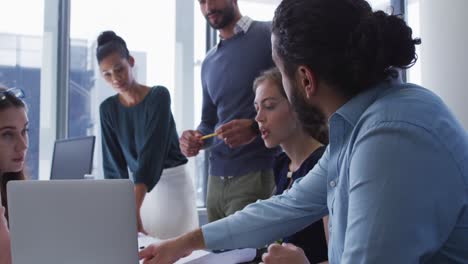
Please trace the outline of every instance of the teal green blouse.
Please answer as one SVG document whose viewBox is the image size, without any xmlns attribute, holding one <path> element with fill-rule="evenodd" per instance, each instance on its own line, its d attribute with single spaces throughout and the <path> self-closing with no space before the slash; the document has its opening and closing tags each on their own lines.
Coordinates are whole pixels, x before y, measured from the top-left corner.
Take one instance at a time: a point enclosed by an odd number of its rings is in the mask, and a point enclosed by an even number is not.
<svg viewBox="0 0 468 264">
<path fill-rule="evenodd" d="M 140 103 L 131 107 L 126 107 L 120 103 L 117 95 L 107 98 L 100 106 L 101 127 L 104 175 L 105 179 L 129 178 L 128 170 L 132 171 L 134 184 L 141 183 L 146 185 L 149 193 L 159 180 L 163 169 L 174 167 L 184 164 L 188 161 L 180 151 L 176 127 L 170 107 L 170 93 L 164 86 L 154 86 Z"/>
</svg>

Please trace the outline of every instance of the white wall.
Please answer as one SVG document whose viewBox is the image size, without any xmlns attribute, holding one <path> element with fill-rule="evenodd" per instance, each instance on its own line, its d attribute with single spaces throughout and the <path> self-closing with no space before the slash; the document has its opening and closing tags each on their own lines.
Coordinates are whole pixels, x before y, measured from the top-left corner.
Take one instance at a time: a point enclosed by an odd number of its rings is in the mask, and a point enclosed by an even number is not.
<svg viewBox="0 0 468 264">
<path fill-rule="evenodd" d="M 439 95 L 455 114 L 462 123 L 467 130 L 468 128 L 468 26 L 468 16 L 465 14 L 468 9 L 468 0 L 420 0 L 420 24 L 422 44 L 421 47 L 421 84 Z"/>
</svg>

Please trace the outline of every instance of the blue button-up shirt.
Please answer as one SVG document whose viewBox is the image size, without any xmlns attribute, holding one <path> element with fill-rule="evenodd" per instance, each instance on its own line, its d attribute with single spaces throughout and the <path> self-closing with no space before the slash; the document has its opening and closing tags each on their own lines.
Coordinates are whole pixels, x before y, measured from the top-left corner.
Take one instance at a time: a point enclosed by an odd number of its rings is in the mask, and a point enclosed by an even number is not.
<svg viewBox="0 0 468 264">
<path fill-rule="evenodd" d="M 330 216 L 329 227 L 330 232 L 329 259 L 332 263 L 468 263 L 468 134 L 441 100 L 430 91 L 412 84 L 402 84 L 394 80 L 385 82 L 353 98 L 335 112 L 330 118 L 330 143 L 320 162 L 304 177 L 296 182 L 290 190 L 283 194 L 251 205 L 229 217 L 202 227 L 205 243 L 209 249 L 222 249 L 261 246 L 299 230 L 327 214 Z"/>
</svg>

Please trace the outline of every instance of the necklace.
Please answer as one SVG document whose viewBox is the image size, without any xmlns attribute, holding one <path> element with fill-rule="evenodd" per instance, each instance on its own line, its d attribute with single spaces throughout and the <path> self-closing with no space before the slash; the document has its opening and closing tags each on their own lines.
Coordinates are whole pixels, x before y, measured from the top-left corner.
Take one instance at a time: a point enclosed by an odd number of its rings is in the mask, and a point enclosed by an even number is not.
<svg viewBox="0 0 468 264">
<path fill-rule="evenodd" d="M 288 171 L 287 176 L 288 181 L 288 185 L 287 185 L 286 189 L 289 189 L 291 186 L 293 182 L 293 180 L 292 176 L 293 172 L 292 171 Z"/>
</svg>

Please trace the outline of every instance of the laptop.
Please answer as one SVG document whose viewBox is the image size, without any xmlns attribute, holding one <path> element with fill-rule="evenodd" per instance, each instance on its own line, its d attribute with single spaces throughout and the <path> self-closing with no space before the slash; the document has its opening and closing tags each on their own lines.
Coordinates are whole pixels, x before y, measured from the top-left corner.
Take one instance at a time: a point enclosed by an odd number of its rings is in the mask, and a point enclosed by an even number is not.
<svg viewBox="0 0 468 264">
<path fill-rule="evenodd" d="M 54 147 L 50 179 L 54 180 L 77 179 L 84 179 L 84 174 L 91 174 L 93 163 L 93 157 L 95 140 L 95 136 L 87 136 L 85 137 L 79 137 L 60 140 L 56 140 Z"/>
<path fill-rule="evenodd" d="M 127 179 L 117 180 L 67 180 L 45 181 L 12 181 L 8 183 L 7 191 L 9 207 L 11 247 L 13 263 L 18 264 L 28 264 L 32 263 L 43 264 L 65 263 L 70 264 L 102 264 L 106 263 L 121 264 L 138 263 L 137 226 L 135 212 L 134 184 Z"/>
</svg>

